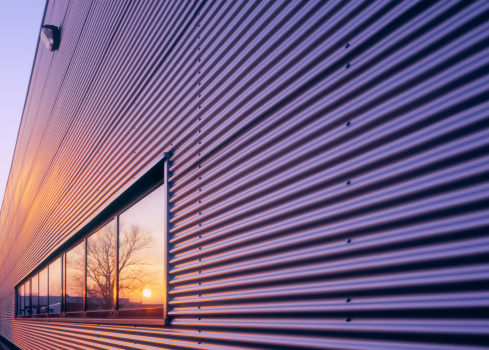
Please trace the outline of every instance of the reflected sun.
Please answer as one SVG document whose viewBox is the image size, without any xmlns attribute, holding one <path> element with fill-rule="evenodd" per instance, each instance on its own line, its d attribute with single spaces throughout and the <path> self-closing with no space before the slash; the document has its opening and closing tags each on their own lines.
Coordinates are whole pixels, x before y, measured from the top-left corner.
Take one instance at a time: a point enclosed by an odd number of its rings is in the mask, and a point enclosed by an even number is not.
<svg viewBox="0 0 489 350">
<path fill-rule="evenodd" d="M 151 294 L 151 290 L 147 289 L 144 289 L 143 292 L 143 296 L 148 297 L 150 297 L 152 293 Z"/>
</svg>

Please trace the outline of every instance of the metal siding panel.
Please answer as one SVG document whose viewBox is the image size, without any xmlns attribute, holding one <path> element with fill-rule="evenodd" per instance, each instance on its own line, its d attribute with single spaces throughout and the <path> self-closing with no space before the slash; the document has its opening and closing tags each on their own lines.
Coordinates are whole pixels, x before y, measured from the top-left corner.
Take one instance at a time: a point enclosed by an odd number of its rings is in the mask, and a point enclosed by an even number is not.
<svg viewBox="0 0 489 350">
<path fill-rule="evenodd" d="M 483 1 L 419 2 L 301 2 L 88 2 L 74 0 L 48 3 L 45 19 L 64 24 L 65 34 L 59 51 L 52 55 L 41 47 L 37 55 L 1 215 L 0 333 L 24 349 L 293 349 L 484 349 L 489 342 L 489 239 L 487 235 L 489 200 L 489 74 L 489 4 Z M 144 173 L 166 151 L 172 151 L 170 327 L 131 327 L 14 320 L 14 285 Z"/>
</svg>

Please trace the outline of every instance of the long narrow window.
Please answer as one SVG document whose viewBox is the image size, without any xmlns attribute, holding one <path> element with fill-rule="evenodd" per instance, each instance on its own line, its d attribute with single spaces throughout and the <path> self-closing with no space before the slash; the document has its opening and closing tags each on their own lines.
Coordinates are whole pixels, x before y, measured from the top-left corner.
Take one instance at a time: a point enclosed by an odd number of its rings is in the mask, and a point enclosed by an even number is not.
<svg viewBox="0 0 489 350">
<path fill-rule="evenodd" d="M 113 310 L 114 306 L 115 272 L 116 247 L 117 241 L 117 229 L 116 220 L 113 220 L 107 224 L 88 238 L 87 243 L 87 311 L 102 310 Z"/>
<path fill-rule="evenodd" d="M 35 275 L 31 280 L 31 299 L 32 303 L 31 308 L 31 314 L 36 316 L 39 312 L 38 311 L 39 302 L 38 304 L 38 275 Z"/>
<path fill-rule="evenodd" d="M 66 292 L 65 299 L 65 312 L 80 312 L 84 311 L 84 296 L 85 274 L 85 243 L 84 241 L 66 253 L 66 267 L 65 288 Z"/>
<path fill-rule="evenodd" d="M 48 272 L 47 268 L 44 268 L 39 274 L 39 314 L 45 315 L 48 311 Z"/>
<path fill-rule="evenodd" d="M 25 317 L 43 319 L 58 317 L 68 321 L 75 318 L 79 321 L 96 319 L 99 324 L 101 320 L 120 319 L 145 318 L 164 320 L 166 311 L 167 295 L 167 196 L 168 188 L 164 180 L 167 164 L 166 160 L 157 165 L 146 175 L 126 191 L 81 232 L 76 241 L 68 245 L 43 267 L 17 287 L 18 302 L 17 307 L 19 317 Z"/>
<path fill-rule="evenodd" d="M 61 258 L 59 258 L 49 265 L 49 296 L 48 300 L 49 308 L 48 312 L 51 314 L 56 314 L 61 312 Z"/>
</svg>

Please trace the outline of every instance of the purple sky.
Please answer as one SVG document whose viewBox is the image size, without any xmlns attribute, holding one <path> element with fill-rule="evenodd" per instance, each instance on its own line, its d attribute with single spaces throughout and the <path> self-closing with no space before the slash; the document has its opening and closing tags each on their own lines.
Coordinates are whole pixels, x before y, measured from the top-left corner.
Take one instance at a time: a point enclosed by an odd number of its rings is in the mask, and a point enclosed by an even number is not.
<svg viewBox="0 0 489 350">
<path fill-rule="evenodd" d="M 39 31 L 46 0 L 0 0 L 0 31 L 2 48 L 0 52 L 0 168 L 0 202 L 2 202 L 9 173 L 25 99 L 36 48 Z"/>
</svg>

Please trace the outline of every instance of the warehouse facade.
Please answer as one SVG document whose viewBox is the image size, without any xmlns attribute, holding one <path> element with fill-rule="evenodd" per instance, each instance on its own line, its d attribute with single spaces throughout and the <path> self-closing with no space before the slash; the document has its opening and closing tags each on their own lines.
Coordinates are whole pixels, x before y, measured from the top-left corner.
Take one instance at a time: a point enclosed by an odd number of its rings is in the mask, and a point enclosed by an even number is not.
<svg viewBox="0 0 489 350">
<path fill-rule="evenodd" d="M 286 1 L 60 1 L 48 0 L 42 23 L 60 28 L 60 44 L 49 49 L 39 41 L 0 219 L 0 340 L 22 349 L 483 349 L 489 342 L 489 52 L 489 3 L 484 1 L 408 2 Z"/>
</svg>

